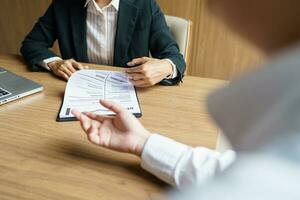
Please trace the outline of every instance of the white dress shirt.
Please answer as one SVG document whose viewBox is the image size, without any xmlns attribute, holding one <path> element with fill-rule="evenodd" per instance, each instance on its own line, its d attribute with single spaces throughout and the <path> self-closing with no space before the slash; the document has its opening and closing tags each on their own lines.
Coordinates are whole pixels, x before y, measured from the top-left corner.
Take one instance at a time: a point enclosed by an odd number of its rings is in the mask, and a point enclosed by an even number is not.
<svg viewBox="0 0 300 200">
<path fill-rule="evenodd" d="M 281 53 L 279 52 L 263 65 L 258 67 L 256 71 L 249 72 L 249 74 L 239 78 L 209 97 L 208 102 L 208 109 L 213 119 L 229 139 L 239 154 L 237 160 L 233 166 L 220 176 L 205 186 L 196 187 L 185 194 L 174 197 L 173 200 L 278 200 L 286 199 L 289 200 L 300 200 L 300 194 L 300 109 L 299 105 L 300 93 L 299 87 L 300 83 L 299 75 L 300 73 L 300 42 L 294 46 L 289 48 L 285 47 Z"/>
<path fill-rule="evenodd" d="M 197 186 L 193 186 L 184 191 L 173 193 L 170 197 L 165 199 L 172 200 L 281 200 L 285 199 L 290 200 L 299 200 L 300 198 L 299 182 L 300 178 L 300 163 L 296 156 L 298 152 L 292 152 L 288 151 L 274 155 L 270 154 L 270 152 L 264 152 L 260 151 L 252 154 L 240 154 L 238 160 L 233 167 L 221 176 L 218 177 L 207 185 Z M 277 149 L 281 145 L 276 145 L 273 150 Z"/>
<path fill-rule="evenodd" d="M 146 143 L 141 157 L 142 159 L 141 164 L 142 168 L 171 185 L 179 188 L 183 188 L 186 186 L 198 184 L 200 185 L 205 183 L 219 172 L 220 172 L 227 168 L 235 159 L 236 155 L 234 151 L 230 150 L 222 153 L 202 147 L 193 148 L 157 134 L 152 134 Z"/>
<path fill-rule="evenodd" d="M 98 4 L 93 0 L 87 0 L 85 6 L 87 9 L 87 17 L 86 21 L 87 31 L 87 53 L 88 59 L 90 63 L 106 65 L 112 66 L 114 61 L 114 53 L 115 39 L 117 27 L 118 13 L 120 0 L 112 0 L 106 7 L 100 8 Z M 44 60 L 40 64 L 44 69 L 50 70 L 48 63 L 59 60 L 62 58 L 56 57 L 52 57 Z M 172 66 L 173 70 L 173 74 L 166 79 L 173 79 L 177 77 L 177 69 L 175 64 L 169 59 L 167 59 Z"/>
<path fill-rule="evenodd" d="M 93 0 L 87 0 L 86 4 L 87 8 L 87 48 L 88 46 L 87 52 L 88 58 L 90 63 L 94 63 L 113 66 L 114 52 L 115 39 L 117 27 L 117 21 L 119 6 L 119 0 L 112 0 L 110 4 L 102 8 L 99 7 L 97 3 Z"/>
</svg>

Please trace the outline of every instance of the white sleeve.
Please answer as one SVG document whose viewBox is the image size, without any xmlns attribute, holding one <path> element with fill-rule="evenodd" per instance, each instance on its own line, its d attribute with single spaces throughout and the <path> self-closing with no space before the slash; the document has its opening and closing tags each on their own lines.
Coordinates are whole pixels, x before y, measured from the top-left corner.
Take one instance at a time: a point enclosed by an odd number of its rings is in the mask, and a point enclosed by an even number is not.
<svg viewBox="0 0 300 200">
<path fill-rule="evenodd" d="M 177 77 L 178 75 L 177 68 L 175 64 L 174 64 L 172 60 L 168 59 L 164 59 L 166 60 L 172 65 L 173 73 L 168 77 L 165 79 L 173 79 Z"/>
<path fill-rule="evenodd" d="M 227 168 L 235 159 L 235 152 L 230 150 L 222 154 L 218 152 L 202 147 L 193 148 L 157 134 L 152 134 L 146 143 L 142 155 L 142 160 L 141 164 L 142 168 L 146 170 L 162 180 L 173 186 L 180 188 L 193 184 L 202 184 L 206 182 L 217 173 Z"/>
<path fill-rule="evenodd" d="M 47 59 L 45 59 L 41 62 L 38 64 L 45 69 L 49 70 L 47 71 L 51 71 L 52 70 L 48 67 L 48 63 L 55 61 L 62 60 L 60 57 L 51 57 Z"/>
</svg>

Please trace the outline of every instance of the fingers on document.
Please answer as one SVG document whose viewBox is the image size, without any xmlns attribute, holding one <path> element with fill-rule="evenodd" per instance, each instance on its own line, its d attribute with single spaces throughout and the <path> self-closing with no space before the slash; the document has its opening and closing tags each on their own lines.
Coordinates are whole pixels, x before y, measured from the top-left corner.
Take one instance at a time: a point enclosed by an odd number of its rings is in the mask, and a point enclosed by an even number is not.
<svg viewBox="0 0 300 200">
<path fill-rule="evenodd" d="M 138 81 L 136 80 L 141 80 L 145 78 L 145 75 L 144 75 L 140 73 L 132 73 L 129 75 L 129 79 L 131 80 Z"/>
<path fill-rule="evenodd" d="M 149 84 L 144 80 L 135 80 L 137 81 L 132 81 L 133 84 L 137 87 L 147 87 L 151 85 Z"/>
<path fill-rule="evenodd" d="M 152 80 L 148 79 L 144 79 L 140 80 L 134 80 L 130 81 L 135 85 L 133 86 L 140 87 L 149 87 L 156 84 L 154 80 L 150 79 Z"/>
<path fill-rule="evenodd" d="M 72 75 L 72 74 L 76 72 L 76 70 L 72 65 L 66 64 L 62 64 L 58 72 L 58 75 L 66 80 L 70 80 L 69 79 Z"/>
</svg>

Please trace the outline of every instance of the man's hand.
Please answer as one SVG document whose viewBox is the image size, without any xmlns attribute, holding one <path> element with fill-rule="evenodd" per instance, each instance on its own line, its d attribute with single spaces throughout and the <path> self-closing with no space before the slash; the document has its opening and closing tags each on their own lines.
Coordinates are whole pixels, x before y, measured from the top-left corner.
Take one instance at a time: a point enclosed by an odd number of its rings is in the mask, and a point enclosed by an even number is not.
<svg viewBox="0 0 300 200">
<path fill-rule="evenodd" d="M 132 82 L 136 87 L 149 87 L 154 85 L 158 83 L 169 76 L 169 75 L 173 74 L 173 68 L 171 64 L 168 60 L 163 59 L 163 60 L 146 57 L 142 57 L 144 58 L 139 58 L 135 59 L 128 63 L 127 64 L 128 66 L 132 66 L 132 68 L 129 68 L 125 70 Z"/>
<path fill-rule="evenodd" d="M 88 67 L 81 64 L 72 59 L 68 59 L 70 60 L 61 60 L 55 61 L 48 63 L 48 66 L 54 74 L 66 80 L 66 81 L 70 78 L 72 74 L 78 70 L 85 69 L 89 68 Z"/>
<path fill-rule="evenodd" d="M 117 115 L 113 117 L 106 116 L 96 115 L 92 113 L 82 113 L 75 110 L 72 111 L 73 115 L 79 120 L 83 129 L 86 133 L 90 142 L 97 145 L 113 150 L 126 153 L 131 153 L 136 155 L 141 156 L 144 146 L 146 142 L 150 135 L 150 132 L 144 128 L 140 122 L 130 113 L 118 104 L 112 103 L 107 101 L 101 100 L 100 103 L 105 107 L 114 112 Z"/>
</svg>

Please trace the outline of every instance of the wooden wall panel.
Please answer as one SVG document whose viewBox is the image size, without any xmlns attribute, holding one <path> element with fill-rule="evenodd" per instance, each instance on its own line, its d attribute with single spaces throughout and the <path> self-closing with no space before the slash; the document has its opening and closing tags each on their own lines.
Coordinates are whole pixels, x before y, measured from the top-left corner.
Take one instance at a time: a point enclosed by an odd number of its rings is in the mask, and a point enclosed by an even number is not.
<svg viewBox="0 0 300 200">
<path fill-rule="evenodd" d="M 51 2 L 51 0 L 0 0 L 0 53 L 6 53 L 19 54 L 20 45 L 22 41 L 26 35 L 32 28 L 34 24 L 40 16 L 42 16 Z M 55 49 L 56 53 L 58 51 L 56 45 Z"/>
<path fill-rule="evenodd" d="M 212 78 L 229 79 L 236 75 L 241 73 L 253 67 L 255 63 L 261 60 L 263 54 L 233 33 L 217 19 L 212 16 L 205 4 L 205 0 L 157 0 L 165 14 L 172 15 L 189 19 L 193 22 L 193 27 L 192 40 L 193 40 L 191 56 L 191 64 L 189 70 L 189 74 L 199 76 Z"/>
<path fill-rule="evenodd" d="M 250 66 L 260 60 L 262 54 L 229 31 L 222 23 L 212 17 L 206 8 L 204 0 L 157 0 L 163 11 L 167 14 L 181 17 L 189 19 L 193 21 L 193 42 L 189 72 L 190 75 L 213 78 L 228 79 L 250 68 Z M 32 27 L 34 22 L 44 13 L 51 0 L 0 0 L 0 53 L 19 53 L 20 44 L 24 37 Z"/>
</svg>

